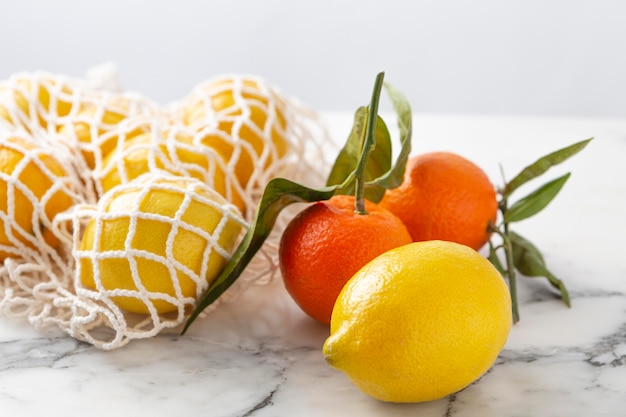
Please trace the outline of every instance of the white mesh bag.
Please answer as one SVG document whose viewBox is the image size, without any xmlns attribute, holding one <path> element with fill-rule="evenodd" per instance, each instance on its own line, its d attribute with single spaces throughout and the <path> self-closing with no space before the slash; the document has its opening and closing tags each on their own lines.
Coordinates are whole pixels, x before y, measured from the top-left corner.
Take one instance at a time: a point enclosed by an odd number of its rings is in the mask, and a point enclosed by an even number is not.
<svg viewBox="0 0 626 417">
<path fill-rule="evenodd" d="M 80 180 L 75 169 L 75 156 L 70 149 L 40 140 L 36 141 L 26 135 L 10 131 L 0 131 L 0 158 L 2 162 L 0 172 L 0 261 L 0 310 L 11 316 L 20 315 L 26 316 L 34 323 L 45 323 L 50 315 L 59 313 L 55 306 L 57 289 L 70 287 L 68 280 L 72 275 L 72 268 L 68 261 L 70 255 L 67 247 L 61 239 L 61 234 L 55 222 L 58 215 L 83 202 L 86 194 L 84 183 Z"/>
<path fill-rule="evenodd" d="M 165 172 L 151 172 L 113 188 L 101 197 L 96 206 L 88 205 L 76 206 L 72 212 L 64 216 L 72 221 L 73 257 L 76 266 L 73 282 L 77 300 L 71 300 L 73 313 L 72 332 L 80 334 L 82 339 L 106 348 L 124 343 L 124 338 L 149 337 L 166 328 L 178 326 L 193 307 L 195 300 L 203 294 L 229 258 L 245 223 L 236 209 L 211 188 L 197 179 L 171 175 Z M 91 333 L 92 329 L 103 326 L 112 330 L 109 334 L 101 332 Z"/>
<path fill-rule="evenodd" d="M 282 96 L 279 91 L 258 77 L 252 76 L 223 75 L 206 81 L 195 87 L 190 95 L 171 106 L 170 111 L 176 124 L 183 125 L 195 132 L 194 143 L 214 149 L 227 163 L 227 167 L 242 188 L 242 197 L 248 199 L 249 207 L 253 205 L 266 184 L 272 177 L 288 175 L 294 169 L 294 162 L 302 157 L 301 148 L 305 141 L 313 138 L 302 137 L 297 141 L 292 140 L 297 134 L 305 132 L 297 132 L 298 124 L 293 122 L 302 108 Z"/>
<path fill-rule="evenodd" d="M 4 258 L 0 271 L 0 312 L 12 317 L 24 317 L 36 327 L 56 326 L 72 336 L 103 349 L 117 349 L 134 339 L 151 337 L 167 329 L 176 329 L 183 324 L 197 297 L 208 287 L 204 269 L 192 269 L 174 255 L 178 233 L 193 233 L 206 242 L 201 258 L 215 252 L 226 261 L 232 248 L 221 247 L 218 243 L 223 225 L 208 233 L 182 217 L 185 205 L 203 203 L 222 213 L 222 217 L 242 226 L 250 223 L 266 182 L 279 175 L 312 186 L 320 186 L 336 150 L 315 113 L 256 76 L 225 75 L 198 85 L 187 98 L 160 108 L 137 94 L 91 90 L 84 81 L 44 73 L 20 74 L 0 84 L 0 135 L 19 135 L 57 155 L 65 172 L 62 176 L 46 170 L 54 184 L 49 190 L 62 190 L 72 201 L 67 210 L 45 216 L 46 202 L 30 194 L 35 212 L 45 220 L 32 220 L 32 225 L 46 225 L 26 243 L 16 238 L 12 255 Z M 239 292 L 251 286 L 267 284 L 277 275 L 277 250 L 280 234 L 295 210 L 289 210 L 279 218 L 272 235 L 235 284 L 207 312 L 224 302 L 236 301 Z M 145 196 L 155 188 L 174 194 L 178 190 L 180 203 L 171 215 L 156 214 L 137 205 L 126 213 L 111 212 L 110 205 L 121 195 Z M 164 251 L 149 251 L 136 238 L 149 222 L 160 222 L 170 228 L 159 241 Z M 120 247 L 97 246 L 104 236 L 111 236 L 104 226 L 115 219 L 127 218 L 126 239 L 113 239 Z M 169 288 L 155 287 L 142 280 L 148 263 L 171 283 Z M 107 280 L 106 270 L 118 263 L 131 280 L 117 286 Z M 0 210 L 5 231 L 10 229 L 16 210 Z M 43 233 L 54 234 L 55 245 L 48 244 Z M 143 311 L 134 311 L 133 303 L 146 306 Z M 185 183 L 184 192 L 172 183 Z M 123 300 L 132 300 L 130 308 Z M 222 198 L 221 203 L 207 203 Z"/>
<path fill-rule="evenodd" d="M 16 73 L 6 80 L 0 82 L 0 120 L 15 128 L 23 128 L 34 136 L 54 134 L 72 111 L 74 104 L 80 100 L 79 93 L 83 91 L 81 81 L 63 76 L 59 76 L 41 72 L 32 73 Z"/>
</svg>

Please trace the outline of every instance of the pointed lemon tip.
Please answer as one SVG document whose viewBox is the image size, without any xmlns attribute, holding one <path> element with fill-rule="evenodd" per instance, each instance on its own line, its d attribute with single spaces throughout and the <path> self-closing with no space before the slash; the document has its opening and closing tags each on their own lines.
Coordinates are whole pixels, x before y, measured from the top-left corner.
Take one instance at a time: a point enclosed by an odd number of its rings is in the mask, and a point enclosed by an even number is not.
<svg viewBox="0 0 626 417">
<path fill-rule="evenodd" d="M 334 344 L 334 339 L 337 339 L 332 335 L 327 338 L 323 346 L 322 350 L 323 356 L 326 362 L 333 368 L 337 368 L 336 364 L 337 362 L 336 353 L 336 349 L 333 348 Z"/>
</svg>

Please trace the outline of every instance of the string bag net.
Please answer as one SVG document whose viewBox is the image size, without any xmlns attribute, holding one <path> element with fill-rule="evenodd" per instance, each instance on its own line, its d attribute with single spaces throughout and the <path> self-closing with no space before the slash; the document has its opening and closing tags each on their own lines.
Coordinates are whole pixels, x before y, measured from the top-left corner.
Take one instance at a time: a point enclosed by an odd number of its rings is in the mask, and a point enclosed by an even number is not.
<svg viewBox="0 0 626 417">
<path fill-rule="evenodd" d="M 55 305 L 59 292 L 71 288 L 72 265 L 68 262 L 71 247 L 65 246 L 62 240 L 63 234 L 55 223 L 57 216 L 77 204 L 84 202 L 85 186 L 76 172 L 75 155 L 71 150 L 52 142 L 46 143 L 44 139 L 34 140 L 29 136 L 12 131 L 0 131 L 0 311 L 9 316 L 26 317 L 35 325 L 47 323 L 51 317 L 66 316 L 66 312 L 59 310 Z"/>
<path fill-rule="evenodd" d="M 194 133 L 184 126 L 165 123 L 161 120 L 145 116 L 126 120 L 115 129 L 103 136 L 103 141 L 116 142 L 116 147 L 105 156 L 92 172 L 92 178 L 98 193 L 102 195 L 117 185 L 126 183 L 147 172 L 166 171 L 175 175 L 197 178 L 215 190 L 242 211 L 245 210 L 243 192 L 227 169 L 226 162 L 211 148 L 194 143 Z"/>
<path fill-rule="evenodd" d="M 319 115 L 300 101 L 283 93 L 280 89 L 258 76 L 246 74 L 223 74 L 205 81 L 194 87 L 189 95 L 167 107 L 171 125 L 184 127 L 193 133 L 193 146 L 197 149 L 208 148 L 224 161 L 230 184 L 226 189 L 232 191 L 229 201 L 240 207 L 239 197 L 244 203 L 243 216 L 250 224 L 253 220 L 254 212 L 265 186 L 273 177 L 284 177 L 314 187 L 323 185 L 332 163 L 338 152 L 338 146 L 330 137 Z M 281 234 L 290 219 L 301 209 L 302 205 L 296 204 L 284 210 L 279 217 L 272 233 L 238 281 L 218 301 L 223 302 L 235 299 L 241 290 L 248 288 L 250 284 L 263 285 L 270 283 L 278 273 L 278 248 Z M 207 308 L 206 313 L 219 306 L 219 302 Z M 216 166 L 222 166 L 218 159 Z"/>
<path fill-rule="evenodd" d="M 80 244 L 91 221 L 104 222 L 109 216 L 103 202 L 129 187 L 148 186 L 156 177 L 173 176 L 198 183 L 225 198 L 225 207 L 241 213 L 239 221 L 249 225 L 266 182 L 277 175 L 313 186 L 321 185 L 336 150 L 317 115 L 297 100 L 287 96 L 258 77 L 228 75 L 200 84 L 184 100 L 159 108 L 138 96 L 122 93 L 85 90 L 80 81 L 74 83 L 38 81 L 48 89 L 50 96 L 48 103 L 71 103 L 70 110 L 51 116 L 54 105 L 27 104 L 29 109 L 46 110 L 41 117 L 23 111 L 15 105 L 0 115 L 0 128 L 31 134 L 35 139 L 70 144 L 77 189 L 72 208 L 56 216 L 52 223 L 60 241 L 55 268 L 41 259 L 4 262 L 0 310 L 8 315 L 25 317 L 36 327 L 56 326 L 74 337 L 104 349 L 119 348 L 134 339 L 151 337 L 165 330 L 183 324 L 192 299 L 205 287 L 196 283 L 194 297 L 163 291 L 159 297 L 176 306 L 175 311 L 166 313 L 149 309 L 141 313 L 131 312 L 112 301 L 118 297 L 117 289 L 94 285 L 87 287 L 79 277 L 85 271 L 80 259 L 90 259 L 93 271 L 100 260 L 98 250 L 86 251 Z M 221 303 L 234 301 L 240 292 L 252 285 L 265 285 L 272 281 L 278 270 L 277 252 L 280 233 L 297 209 L 293 208 L 282 213 L 271 236 L 237 282 L 205 312 L 204 316 Z M 127 296 L 151 301 L 154 296 L 142 293 L 142 286 L 136 285 Z M 81 140 L 81 122 L 88 128 L 89 140 Z M 105 179 L 110 175 L 118 177 L 116 185 L 105 186 Z M 42 291 L 42 278 L 33 271 L 51 276 Z M 171 258 L 167 261 L 151 259 L 157 264 L 170 267 Z M 73 86 L 72 94 L 58 85 Z M 131 105 L 119 105 L 120 96 Z M 113 121 L 109 114 L 124 114 Z M 119 253 L 136 253 L 132 247 Z M 135 163 L 134 156 L 140 156 L 141 164 Z M 39 100 L 38 96 L 30 95 L 29 100 Z M 94 107 L 94 112 L 80 110 Z M 17 287 L 22 293 L 16 297 Z"/>
<path fill-rule="evenodd" d="M 259 77 L 248 75 L 235 75 L 229 74 L 210 79 L 196 86 L 190 95 L 171 107 L 174 123 L 184 125 L 195 133 L 194 144 L 214 149 L 226 162 L 228 172 L 233 174 L 247 207 L 254 207 L 268 181 L 277 176 L 287 177 L 299 174 L 298 164 L 302 158 L 303 145 L 315 138 L 308 136 L 311 132 L 303 132 L 299 123 L 293 123 L 294 119 L 302 118 L 303 107 L 295 102 L 284 97 L 277 88 L 270 85 Z"/>
<path fill-rule="evenodd" d="M 23 129 L 35 137 L 44 137 L 56 132 L 57 128 L 72 111 L 76 104 L 80 99 L 80 91 L 83 91 L 81 80 L 39 72 L 28 73 L 23 72 L 14 74 L 8 79 L 0 82 L 0 119 L 3 123 L 16 129 Z"/>
<path fill-rule="evenodd" d="M 14 74 L 8 79 L 0 82 L 0 129 L 26 132 L 33 139 L 45 142 L 53 138 L 67 145 L 73 150 L 79 150 L 80 158 L 74 161 L 79 166 L 77 172 L 86 183 L 90 181 L 90 172 L 116 144 L 110 136 L 105 135 L 122 121 L 142 115 L 157 117 L 159 110 L 157 105 L 139 94 L 128 92 L 108 91 L 91 89 L 86 81 L 57 74 L 39 72 L 25 72 Z M 97 198 L 92 186 L 90 200 L 95 202 Z"/>
<path fill-rule="evenodd" d="M 141 117 L 157 118 L 159 114 L 158 106 L 138 94 L 128 93 L 117 93 L 89 90 L 81 95 L 80 102 L 73 106 L 73 110 L 58 126 L 58 139 L 68 142 L 71 146 L 80 150 L 85 164 L 86 171 L 95 169 L 101 165 L 104 158 L 117 146 L 116 135 L 109 133 L 116 129 L 121 123 Z"/>
<path fill-rule="evenodd" d="M 74 279 L 75 297 L 67 300 L 73 310 L 72 331 L 82 339 L 106 349 L 119 346 L 131 339 L 150 337 L 167 328 L 179 326 L 229 258 L 246 222 L 239 216 L 238 210 L 211 188 L 195 178 L 175 176 L 165 172 L 146 173 L 132 181 L 115 187 L 103 196 L 96 206 L 86 205 L 76 207 L 71 214 L 72 230 L 82 232 L 73 234 L 73 253 L 76 264 Z"/>
</svg>

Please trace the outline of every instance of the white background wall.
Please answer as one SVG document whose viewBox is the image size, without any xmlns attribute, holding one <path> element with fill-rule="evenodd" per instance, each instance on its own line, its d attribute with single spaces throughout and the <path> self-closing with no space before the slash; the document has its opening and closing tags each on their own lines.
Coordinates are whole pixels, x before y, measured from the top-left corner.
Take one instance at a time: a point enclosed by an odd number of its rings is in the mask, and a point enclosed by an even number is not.
<svg viewBox="0 0 626 417">
<path fill-rule="evenodd" d="M 321 110 L 352 110 L 367 102 L 376 72 L 386 70 L 386 80 L 406 93 L 416 112 L 626 117 L 626 3 L 622 0 L 367 0 L 351 1 L 329 0 L 232 0 L 228 1 L 160 0 L 0 0 L 0 80 L 21 70 L 42 70 L 82 77 L 89 67 L 108 61 L 116 62 L 124 86 L 164 103 L 186 95 L 194 85 L 207 78 L 225 72 L 251 73 L 263 76 L 284 91 Z"/>
</svg>

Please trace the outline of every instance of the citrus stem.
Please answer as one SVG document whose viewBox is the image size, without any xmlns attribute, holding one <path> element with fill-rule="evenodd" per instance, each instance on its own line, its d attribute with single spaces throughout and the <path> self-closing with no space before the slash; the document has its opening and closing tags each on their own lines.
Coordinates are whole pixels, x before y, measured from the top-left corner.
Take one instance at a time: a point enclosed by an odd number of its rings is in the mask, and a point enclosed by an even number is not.
<svg viewBox="0 0 626 417">
<path fill-rule="evenodd" d="M 506 270 L 509 284 L 512 302 L 512 313 L 513 323 L 517 323 L 520 319 L 517 298 L 517 293 L 516 276 L 513 255 L 513 250 L 510 238 L 509 228 L 507 223 L 504 223 L 503 239 L 504 241 L 503 246 L 505 253 L 507 266 Z"/>
<path fill-rule="evenodd" d="M 503 221 L 502 226 L 503 230 L 497 227 L 494 227 L 494 231 L 499 234 L 503 241 L 501 248 L 505 251 L 506 273 L 509 285 L 512 303 L 512 315 L 513 323 L 517 323 L 520 319 L 519 314 L 519 310 L 517 298 L 517 288 L 515 268 L 513 256 L 513 249 L 510 234 L 509 226 L 507 222 Z M 504 219 L 508 209 L 508 200 L 503 190 L 498 190 L 498 192 L 502 197 L 498 203 L 498 207 Z M 502 165 L 500 165 L 500 169 L 503 180 L 505 184 L 507 184 Z"/>
<path fill-rule="evenodd" d="M 499 234 L 503 241 L 502 246 L 501 246 L 505 253 L 506 269 L 506 275 L 509 283 L 512 305 L 512 315 L 513 323 L 517 323 L 519 320 L 519 310 L 517 298 L 517 286 L 512 242 L 510 236 L 509 224 L 505 221 L 502 222 L 502 229 L 494 227 L 495 231 Z M 498 207 L 504 219 L 508 209 L 508 199 L 503 195 L 498 204 Z"/>
<path fill-rule="evenodd" d="M 375 145 L 375 135 L 378 117 L 378 107 L 381 91 L 383 86 L 384 72 L 380 72 L 376 78 L 370 104 L 368 107 L 367 122 L 365 131 L 362 140 L 361 154 L 359 158 L 358 163 L 354 172 L 356 184 L 355 189 L 355 212 L 358 214 L 367 214 L 365 207 L 365 171 L 370 153 Z"/>
</svg>

